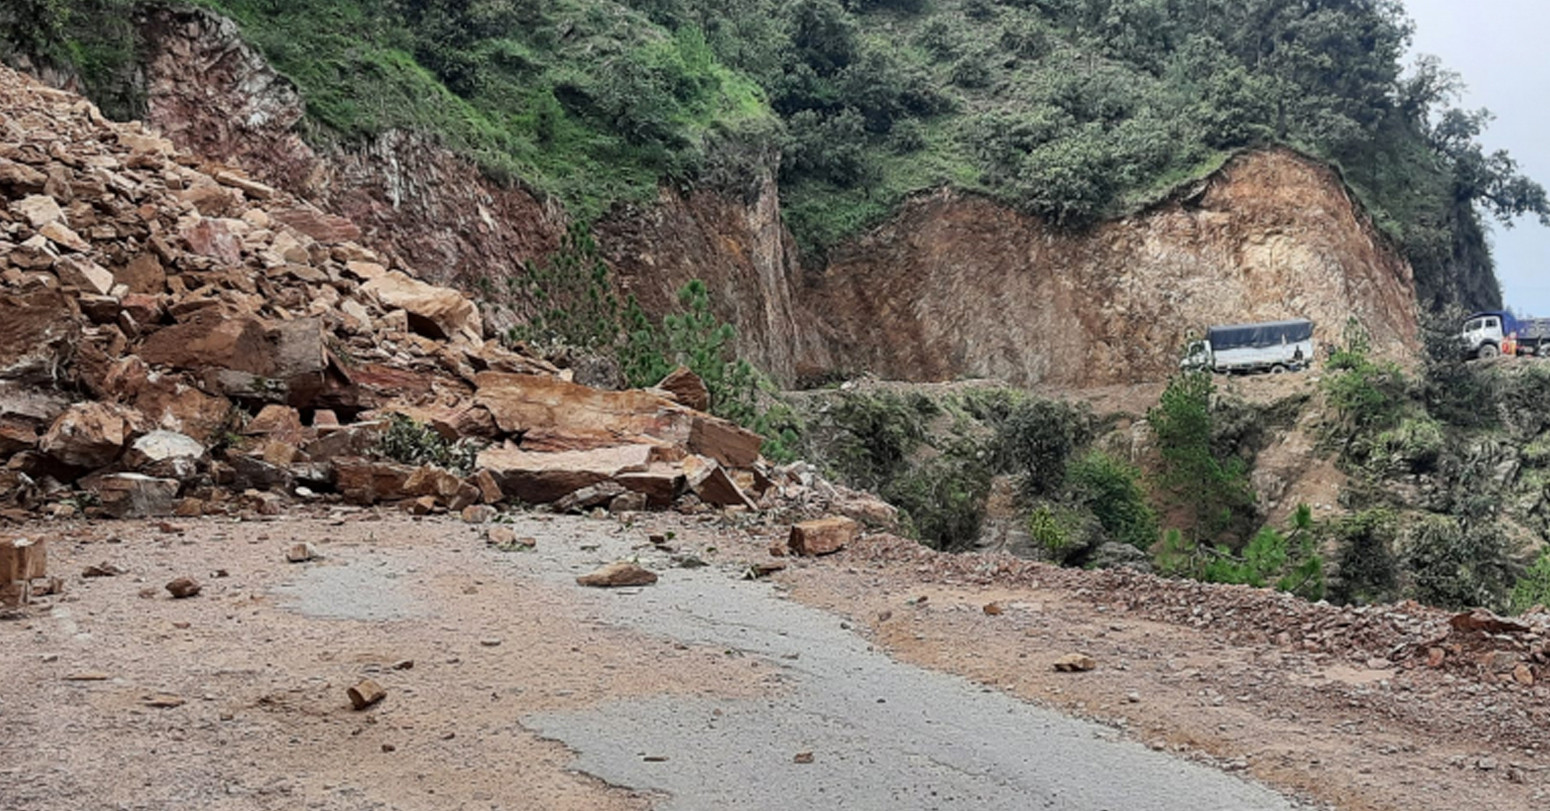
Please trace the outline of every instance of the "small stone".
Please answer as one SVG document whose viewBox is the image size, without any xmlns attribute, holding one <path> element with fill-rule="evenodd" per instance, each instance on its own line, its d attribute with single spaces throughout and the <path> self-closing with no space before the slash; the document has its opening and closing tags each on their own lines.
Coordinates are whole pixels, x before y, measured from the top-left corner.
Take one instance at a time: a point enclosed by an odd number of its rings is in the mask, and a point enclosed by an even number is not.
<svg viewBox="0 0 1550 811">
<path fill-rule="evenodd" d="M 106 681 L 111 677 L 107 674 L 102 672 L 91 671 L 73 673 L 65 676 L 63 680 L 70 681 Z"/>
<path fill-rule="evenodd" d="M 191 578 L 185 577 L 180 577 L 166 584 L 165 588 L 176 599 L 184 599 L 194 597 L 201 592 L 202 586 Z"/>
<path fill-rule="evenodd" d="M 1054 670 L 1061 672 L 1083 672 L 1093 670 L 1096 666 L 1095 660 L 1090 656 L 1079 653 L 1074 653 L 1063 656 L 1054 663 Z"/>
<path fill-rule="evenodd" d="M 106 562 L 86 567 L 81 574 L 85 578 L 97 578 L 118 576 L 124 574 L 125 570 L 115 565 Z"/>
<path fill-rule="evenodd" d="M 1126 700 L 1130 703 L 1139 703 L 1141 699 L 1140 692 L 1132 691 L 1126 694 Z"/>
<path fill-rule="evenodd" d="M 1440 647 L 1433 647 L 1428 650 L 1427 659 L 1427 666 L 1431 668 L 1440 668 L 1444 663 L 1446 656 L 1446 651 Z"/>
<path fill-rule="evenodd" d="M 792 761 L 797 764 L 810 764 L 814 762 L 814 754 L 810 751 L 796 753 Z"/>
<path fill-rule="evenodd" d="M 1532 687 L 1535 683 L 1535 677 L 1531 668 L 1525 663 L 1518 663 L 1513 670 L 1513 678 L 1519 684 L 1526 687 Z"/>
<path fill-rule="evenodd" d="M 644 762 L 665 762 L 669 759 L 667 756 L 659 755 L 646 755 L 642 757 Z"/>
<path fill-rule="evenodd" d="M 406 670 L 413 669 L 415 662 L 411 659 L 406 659 L 395 662 L 390 667 L 395 670 Z"/>
<path fill-rule="evenodd" d="M 294 563 L 301 563 L 314 560 L 320 556 L 316 548 L 309 542 L 294 543 L 286 552 L 286 561 Z"/>
<path fill-rule="evenodd" d="M 146 706 L 156 708 L 174 708 L 184 704 L 185 700 L 179 696 L 168 694 L 158 694 L 146 698 L 145 703 Z"/>
<path fill-rule="evenodd" d="M 1000 615 L 1004 612 L 1002 608 L 997 602 L 991 602 L 983 605 L 983 613 L 987 615 L 994 616 Z"/>
<path fill-rule="evenodd" d="M 370 679 L 364 679 L 348 689 L 347 694 L 355 711 L 363 710 L 381 701 L 385 696 L 385 690 L 377 683 Z"/>
<path fill-rule="evenodd" d="M 382 743 L 381 746 L 381 751 L 385 753 L 390 753 L 396 751 L 396 747 L 392 744 L 388 743 Z"/>
<path fill-rule="evenodd" d="M 484 647 L 496 647 L 501 645 L 503 641 L 501 638 L 483 638 L 479 640 L 479 644 Z"/>
<path fill-rule="evenodd" d="M 461 511 L 461 517 L 464 522 L 470 524 L 482 524 L 487 523 L 495 517 L 497 513 L 495 508 L 486 504 L 479 504 L 466 507 Z"/>
<path fill-rule="evenodd" d="M 657 582 L 659 576 L 635 564 L 624 562 L 619 562 L 607 565 L 591 573 L 575 578 L 579 585 L 593 587 L 616 587 L 649 585 Z"/>
<path fill-rule="evenodd" d="M 1483 757 L 1478 760 L 1476 764 L 1476 768 L 1482 771 L 1495 771 L 1498 767 L 1497 761 L 1491 757 Z"/>
</svg>

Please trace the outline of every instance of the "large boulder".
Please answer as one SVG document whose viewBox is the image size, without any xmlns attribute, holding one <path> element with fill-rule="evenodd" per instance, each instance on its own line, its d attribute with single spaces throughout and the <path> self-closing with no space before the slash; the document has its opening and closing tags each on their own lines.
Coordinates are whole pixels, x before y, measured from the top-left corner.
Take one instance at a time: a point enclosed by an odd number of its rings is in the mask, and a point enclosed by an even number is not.
<svg viewBox="0 0 1550 811">
<path fill-rule="evenodd" d="M 680 366 L 662 380 L 656 387 L 669 393 L 674 400 L 685 406 L 698 411 L 708 411 L 710 407 L 710 393 L 703 379 L 686 367 Z"/>
<path fill-rule="evenodd" d="M 0 294 L 0 380 L 49 381 L 56 378 L 79 340 L 80 327 L 64 294 L 57 290 L 38 289 L 29 292 Z"/>
<path fill-rule="evenodd" d="M 478 455 L 478 466 L 490 472 L 507 495 L 527 503 L 550 503 L 578 490 L 631 473 L 643 473 L 649 470 L 653 449 L 650 445 L 634 444 L 592 450 L 551 453 L 536 453 L 504 447 L 486 449 Z"/>
<path fill-rule="evenodd" d="M 393 271 L 371 280 L 361 288 L 363 293 L 373 295 L 386 306 L 401 309 L 408 313 L 410 326 L 413 331 L 431 338 L 451 340 L 461 335 L 475 341 L 481 339 L 483 331 L 482 323 L 477 307 L 467 298 L 456 290 L 429 285 L 398 271 Z"/>
<path fill-rule="evenodd" d="M 72 467 L 92 469 L 105 467 L 118 459 L 129 437 L 131 425 L 123 408 L 104 403 L 88 402 L 75 404 L 57 418 L 40 442 L 40 448 L 52 458 Z"/>
<path fill-rule="evenodd" d="M 860 525 L 854 520 L 843 517 L 827 517 L 821 519 L 798 523 L 792 527 L 788 541 L 788 548 L 795 554 L 807 556 L 816 556 L 835 553 L 859 537 Z"/>
<path fill-rule="evenodd" d="M 515 434 L 538 428 L 551 438 L 560 436 L 573 437 L 580 444 L 620 443 L 635 438 L 648 436 L 666 440 L 687 440 L 694 413 L 658 394 L 640 390 L 612 391 L 593 389 L 551 376 L 484 372 L 474 378 L 478 389 L 475 402 L 493 415 L 496 424 L 503 432 Z"/>
<path fill-rule="evenodd" d="M 137 473 L 119 473 L 92 478 L 85 483 L 86 489 L 97 496 L 100 509 L 108 516 L 122 519 L 166 516 L 173 514 L 180 485 L 177 480 L 157 478 Z"/>
<path fill-rule="evenodd" d="M 163 328 L 150 335 L 140 347 L 139 354 L 147 363 L 189 370 L 227 369 L 262 376 L 270 376 L 275 366 L 263 324 L 255 317 L 230 317 L 209 309 L 192 314 L 187 321 Z"/>
</svg>

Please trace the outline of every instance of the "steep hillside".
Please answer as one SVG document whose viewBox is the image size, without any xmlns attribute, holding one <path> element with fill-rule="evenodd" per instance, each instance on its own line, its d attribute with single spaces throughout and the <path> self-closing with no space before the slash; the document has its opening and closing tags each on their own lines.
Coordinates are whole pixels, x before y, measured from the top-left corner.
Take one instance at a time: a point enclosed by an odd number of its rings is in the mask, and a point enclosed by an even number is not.
<svg viewBox="0 0 1550 811">
<path fill-rule="evenodd" d="M 1426 308 L 1499 302 L 1479 218 L 1544 211 L 1544 194 L 1503 155 L 1485 156 L 1475 139 L 1484 119 L 1447 109 L 1457 85 L 1432 61 L 1404 76 L 1398 60 L 1409 32 L 1400 8 L 1390 3 L 1186 2 L 852 2 L 531 0 L 507 4 L 358 2 L 274 4 L 227 0 L 199 4 L 234 18 L 234 25 L 181 8 L 128 0 L 78 0 L 45 6 L 5 0 L 0 19 L 14 21 L 0 49 L 61 81 L 78 80 L 115 111 L 141 111 L 180 142 L 232 161 L 359 221 L 377 246 L 399 252 L 431 278 L 497 289 L 485 313 L 499 326 L 524 324 L 535 307 L 524 277 L 578 225 L 593 230 L 622 290 L 636 293 L 658 317 L 672 307 L 676 282 L 699 277 L 709 282 L 717 312 L 740 327 L 740 351 L 788 382 L 799 365 L 911 367 L 910 358 L 832 357 L 835 344 L 804 330 L 800 290 L 822 289 L 882 232 L 919 220 L 918 198 L 940 189 L 979 196 L 1045 224 L 1058 242 L 1145 209 L 1214 172 L 1231 154 L 1282 143 L 1335 166 L 1376 227 L 1412 265 L 1417 298 Z M 1036 379 L 1040 362 L 1024 362 L 1019 376 Z"/>
</svg>

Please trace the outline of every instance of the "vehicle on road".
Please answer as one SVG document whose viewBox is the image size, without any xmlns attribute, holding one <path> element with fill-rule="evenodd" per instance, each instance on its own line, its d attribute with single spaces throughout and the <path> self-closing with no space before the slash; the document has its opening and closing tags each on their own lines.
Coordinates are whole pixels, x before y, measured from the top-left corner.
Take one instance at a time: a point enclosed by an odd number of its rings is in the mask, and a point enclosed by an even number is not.
<svg viewBox="0 0 1550 811">
<path fill-rule="evenodd" d="M 1209 370 L 1220 374 L 1239 373 L 1281 373 L 1306 369 L 1314 358 L 1313 322 L 1305 318 L 1281 321 L 1213 326 L 1208 329 L 1205 338 L 1190 343 L 1180 367 L 1189 370 Z"/>
<path fill-rule="evenodd" d="M 1467 358 L 1489 358 L 1504 354 L 1550 356 L 1550 318 L 1520 318 L 1507 311 L 1483 311 L 1469 316 L 1463 320 L 1460 336 Z"/>
</svg>

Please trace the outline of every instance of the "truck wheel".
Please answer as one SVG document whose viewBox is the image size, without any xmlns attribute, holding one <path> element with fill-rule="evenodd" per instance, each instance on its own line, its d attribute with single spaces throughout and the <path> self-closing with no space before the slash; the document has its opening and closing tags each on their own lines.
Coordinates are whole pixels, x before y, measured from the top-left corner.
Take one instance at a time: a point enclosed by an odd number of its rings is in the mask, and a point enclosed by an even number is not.
<svg viewBox="0 0 1550 811">
<path fill-rule="evenodd" d="M 1546 341 L 1538 345 L 1536 353 L 1540 357 L 1550 357 L 1550 341 Z"/>
<path fill-rule="evenodd" d="M 1286 373 L 1288 370 L 1286 366 L 1281 364 L 1274 364 L 1270 370 L 1271 374 L 1277 375 Z"/>
<path fill-rule="evenodd" d="M 1493 358 L 1500 355 L 1500 350 L 1497 345 L 1487 343 L 1480 346 L 1476 354 L 1478 358 Z"/>
</svg>

